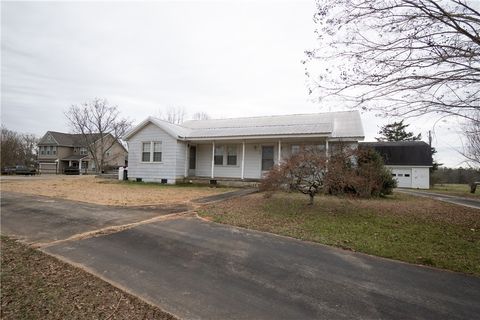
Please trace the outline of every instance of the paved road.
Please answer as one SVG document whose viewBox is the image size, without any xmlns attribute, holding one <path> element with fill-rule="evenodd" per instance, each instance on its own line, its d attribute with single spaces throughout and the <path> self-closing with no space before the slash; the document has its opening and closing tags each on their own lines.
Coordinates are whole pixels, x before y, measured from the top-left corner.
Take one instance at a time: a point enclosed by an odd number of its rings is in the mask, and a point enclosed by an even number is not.
<svg viewBox="0 0 480 320">
<path fill-rule="evenodd" d="M 127 224 L 144 220 L 158 216 L 187 210 L 187 206 L 150 206 L 130 208 L 110 206 L 105 206 L 73 201 L 55 199 L 49 197 L 35 196 L 1 191 L 1 233 L 13 236 L 29 243 L 42 243 L 65 239 L 74 235 L 107 227 Z"/>
<path fill-rule="evenodd" d="M 258 232 L 205 222 L 194 217 L 182 217 L 177 219 L 151 223 L 104 236 L 59 244 L 43 249 L 47 252 L 84 266 L 92 272 L 159 306 L 165 310 L 186 319 L 474 319 L 480 316 L 480 278 L 402 263 Z"/>
<path fill-rule="evenodd" d="M 456 204 L 464 206 L 473 208 L 480 209 L 480 200 L 469 198 L 449 195 L 420 190 L 408 189 L 396 189 L 396 191 L 413 195 L 418 196 L 426 197 L 442 201 Z"/>
</svg>

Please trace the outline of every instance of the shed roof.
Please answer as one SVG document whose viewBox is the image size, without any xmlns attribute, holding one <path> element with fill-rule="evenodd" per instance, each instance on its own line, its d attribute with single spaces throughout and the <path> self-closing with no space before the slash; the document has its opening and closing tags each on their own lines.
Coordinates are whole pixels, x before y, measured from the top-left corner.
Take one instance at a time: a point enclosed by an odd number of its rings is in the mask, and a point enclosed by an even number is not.
<svg viewBox="0 0 480 320">
<path fill-rule="evenodd" d="M 347 111 L 343 112 L 339 112 L 285 115 L 237 118 L 202 120 L 193 120 L 187 121 L 178 126 L 156 118 L 150 117 L 131 130 L 125 137 L 127 140 L 149 123 L 155 124 L 176 138 L 183 139 L 232 138 L 265 136 L 306 135 L 323 135 L 338 138 L 349 138 L 353 137 L 363 139 L 364 134 L 359 112 L 357 111 Z"/>
<path fill-rule="evenodd" d="M 396 142 L 384 141 L 379 142 L 367 142 L 359 143 L 360 147 L 371 147 L 381 155 L 386 165 L 432 166 L 432 156 L 430 146 L 426 143 L 422 141 L 400 141 Z"/>
</svg>

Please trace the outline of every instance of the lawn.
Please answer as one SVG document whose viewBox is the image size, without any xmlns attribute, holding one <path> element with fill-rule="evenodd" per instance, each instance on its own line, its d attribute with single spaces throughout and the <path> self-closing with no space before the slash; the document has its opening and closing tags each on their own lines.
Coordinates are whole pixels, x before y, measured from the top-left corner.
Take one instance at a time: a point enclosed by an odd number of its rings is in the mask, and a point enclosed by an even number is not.
<svg viewBox="0 0 480 320">
<path fill-rule="evenodd" d="M 470 193 L 470 186 L 466 184 L 435 184 L 434 187 L 427 191 L 429 191 L 447 194 L 451 195 L 476 198 L 480 199 L 480 186 L 477 186 L 477 190 L 474 194 Z"/>
<path fill-rule="evenodd" d="M 131 319 L 175 319 L 174 317 L 124 292 L 78 268 L 62 262 L 50 256 L 6 237 L 1 237 L 2 254 L 1 259 L 1 306 L 0 319 L 12 319 Z"/>
<path fill-rule="evenodd" d="M 186 203 L 194 199 L 213 195 L 233 190 L 228 188 L 211 188 L 207 185 L 170 185 L 155 183 L 147 183 L 100 179 L 90 176 L 57 176 L 44 178 L 40 177 L 27 178 L 18 180 L 1 180 L 1 191 L 10 191 L 36 195 L 46 196 L 71 200 L 87 202 L 104 205 L 130 206 Z"/>
<path fill-rule="evenodd" d="M 425 198 L 416 197 L 400 194 L 380 199 L 360 200 L 327 196 L 317 196 L 315 206 L 308 206 L 306 196 L 294 193 L 276 193 L 269 197 L 261 193 L 210 205 L 202 209 L 199 214 L 208 219 L 222 223 L 269 232 L 370 254 L 404 261 L 473 274 L 480 275 L 480 210 L 458 206 Z"/>
</svg>

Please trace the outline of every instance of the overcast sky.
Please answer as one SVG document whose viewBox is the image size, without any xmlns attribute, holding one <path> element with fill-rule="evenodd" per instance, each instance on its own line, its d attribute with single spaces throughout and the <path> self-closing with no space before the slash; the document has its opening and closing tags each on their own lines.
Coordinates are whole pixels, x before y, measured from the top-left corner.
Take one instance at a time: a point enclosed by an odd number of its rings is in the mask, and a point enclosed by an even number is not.
<svg viewBox="0 0 480 320">
<path fill-rule="evenodd" d="M 138 123 L 150 115 L 158 115 L 161 110 L 171 106 L 182 106 L 191 114 L 200 111 L 208 112 L 212 118 L 318 112 L 343 110 L 341 105 L 326 106 L 313 102 L 306 89 L 303 65 L 304 51 L 315 46 L 313 15 L 315 11 L 315 1 L 291 1 L 281 2 L 254 1 L 130 2 L 1 2 L 1 121 L 8 129 L 42 135 L 48 130 L 69 132 L 69 128 L 63 113 L 70 105 L 84 102 L 94 97 L 107 98 L 110 103 L 118 105 L 123 115 Z M 435 128 L 434 145 L 438 151 L 438 161 L 448 166 L 461 166 L 462 158 L 455 149 L 461 149 L 459 126 L 452 120 L 438 122 L 434 128 L 435 118 L 428 116 L 423 118 L 407 119 L 410 129 L 427 137 L 427 131 Z M 397 119 L 381 118 L 369 113 L 362 113 L 367 142 L 373 140 L 381 125 Z"/>
</svg>

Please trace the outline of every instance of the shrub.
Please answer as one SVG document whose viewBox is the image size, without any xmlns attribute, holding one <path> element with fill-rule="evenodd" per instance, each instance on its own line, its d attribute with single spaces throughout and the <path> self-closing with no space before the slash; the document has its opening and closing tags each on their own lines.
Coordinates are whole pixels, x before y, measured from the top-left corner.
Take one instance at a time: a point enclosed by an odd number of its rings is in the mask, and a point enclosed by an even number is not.
<svg viewBox="0 0 480 320">
<path fill-rule="evenodd" d="M 313 204 L 315 195 L 323 190 L 327 163 L 325 155 L 321 152 L 314 149 L 302 149 L 299 153 L 294 155 L 269 171 L 260 184 L 260 190 L 265 191 L 277 190 L 281 189 L 286 190 L 296 190 L 309 196 L 309 204 Z"/>
</svg>

